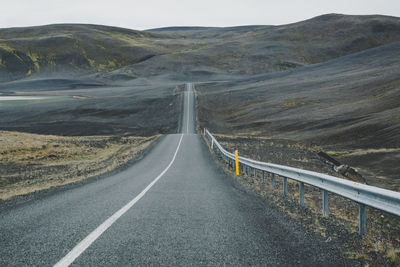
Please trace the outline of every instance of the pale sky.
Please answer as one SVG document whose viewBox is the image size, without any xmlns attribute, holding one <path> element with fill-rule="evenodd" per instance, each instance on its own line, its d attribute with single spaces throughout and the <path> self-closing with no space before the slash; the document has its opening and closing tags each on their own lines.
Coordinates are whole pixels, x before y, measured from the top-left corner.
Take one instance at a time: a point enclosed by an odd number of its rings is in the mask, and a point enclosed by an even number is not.
<svg viewBox="0 0 400 267">
<path fill-rule="evenodd" d="M 328 13 L 336 13 L 360 15 L 373 14 L 390 15 L 400 17 L 400 0 L 278 0 L 272 1 L 266 0 L 158 0 L 47 0 L 0 0 L 1 15 L 0 20 L 0 28 L 41 25 L 59 23 L 84 23 L 116 26 L 140 30 L 160 27 L 175 26 L 227 26 L 250 25 L 278 25 L 291 23 Z"/>
</svg>

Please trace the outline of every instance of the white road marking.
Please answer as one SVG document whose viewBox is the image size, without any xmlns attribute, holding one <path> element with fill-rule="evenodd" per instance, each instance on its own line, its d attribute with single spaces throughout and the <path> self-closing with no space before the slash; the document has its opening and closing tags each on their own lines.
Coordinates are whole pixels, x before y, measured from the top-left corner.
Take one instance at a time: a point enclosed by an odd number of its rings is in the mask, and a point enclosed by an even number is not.
<svg viewBox="0 0 400 267">
<path fill-rule="evenodd" d="M 110 217 L 99 226 L 93 231 L 84 239 L 79 243 L 65 256 L 58 262 L 54 265 L 55 267 L 68 266 L 74 262 L 76 258 L 80 256 L 95 240 L 99 237 L 116 221 L 141 199 L 146 193 L 168 170 L 172 165 L 175 160 L 181 144 L 183 137 L 182 133 L 177 148 L 173 157 L 170 163 L 143 191 L 128 203 Z"/>
<path fill-rule="evenodd" d="M 187 108 L 187 133 L 189 133 L 189 123 L 190 107 L 189 109 L 190 105 L 190 88 L 191 84 L 188 84 L 188 88 L 186 89 L 188 89 L 187 93 L 188 97 Z"/>
</svg>

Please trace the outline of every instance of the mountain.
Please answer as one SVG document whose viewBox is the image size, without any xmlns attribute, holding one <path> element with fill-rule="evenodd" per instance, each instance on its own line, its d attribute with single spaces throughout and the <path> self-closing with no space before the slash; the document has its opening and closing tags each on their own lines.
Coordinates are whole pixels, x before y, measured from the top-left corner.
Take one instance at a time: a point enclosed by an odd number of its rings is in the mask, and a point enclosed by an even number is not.
<svg viewBox="0 0 400 267">
<path fill-rule="evenodd" d="M 203 75 L 222 74 L 230 74 L 251 75 L 275 71 L 279 71 L 322 62 L 400 40 L 400 19 L 395 17 L 381 16 L 352 16 L 329 14 L 293 24 L 278 26 L 247 26 L 220 28 L 210 27 L 173 27 L 143 31 L 137 31 L 112 27 L 93 25 L 78 25 L 70 24 L 23 28 L 0 29 L 0 76 L 3 81 L 24 78 L 37 74 L 60 73 L 102 73 L 102 76 L 112 79 L 129 79 L 174 73 Z"/>
<path fill-rule="evenodd" d="M 201 73 L 205 75 L 214 73 L 251 75 L 295 68 L 301 66 L 318 63 L 385 44 L 400 41 L 400 19 L 395 17 L 377 16 L 349 16 L 332 14 L 318 17 L 302 22 L 280 26 L 248 26 L 221 28 L 195 28 L 191 27 L 185 28 L 180 27 L 150 30 L 151 33 L 167 34 L 176 40 L 182 39 L 186 44 L 187 50 L 182 52 L 168 53 L 155 57 L 148 61 L 131 65 L 117 71 L 137 76 L 158 75 L 170 72 L 177 72 L 186 74 Z"/>
</svg>

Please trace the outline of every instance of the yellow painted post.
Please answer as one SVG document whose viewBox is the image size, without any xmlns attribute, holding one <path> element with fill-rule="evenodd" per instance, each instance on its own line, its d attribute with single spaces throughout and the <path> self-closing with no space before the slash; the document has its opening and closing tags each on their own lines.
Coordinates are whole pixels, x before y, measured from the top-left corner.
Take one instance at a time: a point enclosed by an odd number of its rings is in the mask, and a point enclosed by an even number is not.
<svg viewBox="0 0 400 267">
<path fill-rule="evenodd" d="M 238 156 L 238 152 L 236 149 L 235 154 L 235 161 L 236 171 L 236 175 L 239 175 L 239 163 Z"/>
</svg>

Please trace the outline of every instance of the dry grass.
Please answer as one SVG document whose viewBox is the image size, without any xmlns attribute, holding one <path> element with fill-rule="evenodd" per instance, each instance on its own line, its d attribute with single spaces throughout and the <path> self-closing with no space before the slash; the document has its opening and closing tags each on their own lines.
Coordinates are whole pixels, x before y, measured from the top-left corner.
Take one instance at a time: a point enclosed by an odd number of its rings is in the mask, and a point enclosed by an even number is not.
<svg viewBox="0 0 400 267">
<path fill-rule="evenodd" d="M 400 152 L 400 148 L 382 148 L 378 149 L 360 149 L 341 151 L 329 151 L 326 153 L 332 156 L 340 157 L 357 156 L 369 154 L 380 153 Z"/>
<path fill-rule="evenodd" d="M 393 263 L 400 264 L 400 249 L 398 248 L 394 249 L 391 249 L 387 252 L 387 256 L 390 258 Z"/>
<path fill-rule="evenodd" d="M 0 199 L 7 199 L 17 195 L 21 195 L 48 188 L 78 181 L 102 174 L 117 168 L 133 159 L 153 142 L 157 136 L 149 137 L 122 137 L 100 136 L 78 137 L 67 137 L 0 131 Z"/>
</svg>

